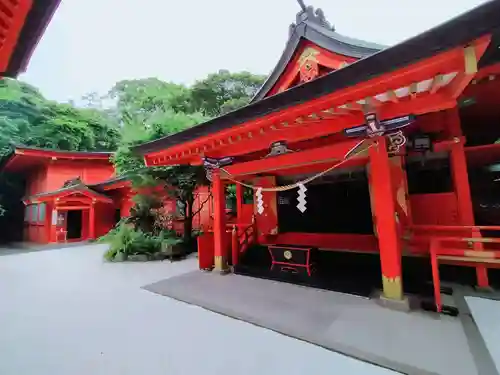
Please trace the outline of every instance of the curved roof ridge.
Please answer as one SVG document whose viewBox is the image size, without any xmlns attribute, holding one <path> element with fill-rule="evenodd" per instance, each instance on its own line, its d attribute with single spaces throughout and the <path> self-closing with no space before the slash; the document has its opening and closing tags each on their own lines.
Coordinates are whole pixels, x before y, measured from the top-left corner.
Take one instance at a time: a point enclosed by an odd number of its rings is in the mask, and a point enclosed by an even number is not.
<svg viewBox="0 0 500 375">
<path fill-rule="evenodd" d="M 285 70 L 291 60 L 292 60 L 301 40 L 307 40 L 331 52 L 350 57 L 360 59 L 369 56 L 386 48 L 386 46 L 341 35 L 335 31 L 335 27 L 327 20 L 322 9 L 309 6 L 305 6 L 302 0 L 299 0 L 302 10 L 297 13 L 295 23 L 292 23 L 289 28 L 289 37 L 282 54 L 277 64 L 264 83 L 251 100 L 253 102 L 263 99 L 275 85 Z"/>
<path fill-rule="evenodd" d="M 339 41 L 340 42 L 350 45 L 374 50 L 374 51 L 378 51 L 389 47 L 389 46 L 356 38 L 351 37 L 341 34 L 334 30 L 329 30 L 323 27 L 317 25 L 316 23 L 308 21 L 303 22 L 309 27 L 313 28 L 317 31 L 323 34 Z"/>
</svg>

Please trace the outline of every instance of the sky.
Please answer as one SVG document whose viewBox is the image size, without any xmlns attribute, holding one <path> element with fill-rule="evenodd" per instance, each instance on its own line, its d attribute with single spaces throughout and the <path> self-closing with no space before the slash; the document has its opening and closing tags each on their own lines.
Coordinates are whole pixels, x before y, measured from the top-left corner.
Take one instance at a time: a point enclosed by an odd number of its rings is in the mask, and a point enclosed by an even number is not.
<svg viewBox="0 0 500 375">
<path fill-rule="evenodd" d="M 300 8 L 296 0 L 63 0 L 38 46 L 25 73 L 19 78 L 38 87 L 47 98 L 60 101 L 77 100 L 85 94 L 94 91 L 104 95 L 118 80 L 154 77 L 177 83 L 190 84 L 220 69 L 235 71 L 245 70 L 258 74 L 268 74 L 277 62 L 285 46 L 288 36 L 288 29 Z M 388 45 L 393 45 L 450 19 L 486 1 L 480 0 L 305 0 L 305 4 L 322 8 L 327 18 L 335 27 L 337 32 L 347 36 Z"/>
</svg>

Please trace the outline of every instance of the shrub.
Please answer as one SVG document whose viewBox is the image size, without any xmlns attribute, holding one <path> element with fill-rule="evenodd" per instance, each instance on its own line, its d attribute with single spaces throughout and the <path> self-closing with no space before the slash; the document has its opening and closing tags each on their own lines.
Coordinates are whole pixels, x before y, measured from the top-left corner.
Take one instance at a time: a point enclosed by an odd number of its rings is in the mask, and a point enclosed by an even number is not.
<svg viewBox="0 0 500 375">
<path fill-rule="evenodd" d="M 161 231 L 157 237 L 150 233 L 146 233 L 125 222 L 120 222 L 117 226 L 106 235 L 98 240 L 107 242 L 111 245 L 104 255 L 104 259 L 111 261 L 120 259 L 125 260 L 131 256 L 146 255 L 148 259 L 153 259 L 158 258 L 156 255 L 162 252 L 166 255 L 171 255 L 175 251 L 176 255 L 183 255 L 182 244 L 183 240 L 175 236 L 175 231 L 165 230 Z"/>
</svg>

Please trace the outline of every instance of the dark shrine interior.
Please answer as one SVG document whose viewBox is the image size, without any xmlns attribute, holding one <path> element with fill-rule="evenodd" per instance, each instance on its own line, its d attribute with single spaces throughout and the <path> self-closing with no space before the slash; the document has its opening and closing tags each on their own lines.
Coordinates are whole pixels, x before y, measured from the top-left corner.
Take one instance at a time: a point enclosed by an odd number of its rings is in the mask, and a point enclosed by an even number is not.
<svg viewBox="0 0 500 375">
<path fill-rule="evenodd" d="M 82 210 L 67 210 L 67 239 L 80 239 L 82 236 Z"/>
<path fill-rule="evenodd" d="M 307 210 L 302 213 L 297 208 L 297 190 L 293 189 L 278 193 L 278 219 L 280 232 L 325 233 L 368 234 L 373 234 L 373 228 L 370 204 L 370 198 L 366 173 L 359 173 L 349 176 L 333 183 L 307 184 Z"/>
</svg>

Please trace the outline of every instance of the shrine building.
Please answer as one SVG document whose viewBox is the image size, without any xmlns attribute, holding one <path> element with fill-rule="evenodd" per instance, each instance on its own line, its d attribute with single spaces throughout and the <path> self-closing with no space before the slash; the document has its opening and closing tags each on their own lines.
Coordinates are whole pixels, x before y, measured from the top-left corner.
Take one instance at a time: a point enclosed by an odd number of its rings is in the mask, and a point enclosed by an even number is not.
<svg viewBox="0 0 500 375">
<path fill-rule="evenodd" d="M 321 9 L 303 6 L 289 30 L 289 37 L 281 57 L 262 87 L 247 106 L 178 133 L 137 146 L 135 151 L 143 155 L 148 167 L 181 164 L 204 165 L 211 180 L 214 216 L 213 227 L 198 239 L 200 268 L 225 273 L 231 265 L 234 272 L 369 295 L 370 290 L 354 290 L 375 274 L 373 286 L 383 291 L 382 298 L 396 303 L 428 282 L 434 285 L 434 303 L 439 311 L 442 307 L 439 281 L 445 277 L 449 266 L 466 271 L 469 282 L 481 287 L 492 286 L 500 262 L 499 241 L 498 163 L 500 159 L 500 127 L 500 107 L 496 102 L 500 92 L 500 1 L 491 1 L 432 29 L 396 45 L 388 47 L 343 36 L 327 20 Z M 225 186 L 236 183 L 238 223 L 228 225 L 225 214 Z M 424 263 L 426 272 L 415 272 L 406 263 Z M 244 204 L 244 191 L 252 191 L 253 203 Z"/>
<path fill-rule="evenodd" d="M 77 152 L 54 150 L 17 146 L 2 162 L 0 172 L 24 176 L 25 181 L 24 202 L 24 223 L 15 223 L 15 225 L 23 225 L 23 241 L 41 244 L 93 240 L 108 233 L 121 219 L 129 216 L 134 203 L 133 198 L 136 194 L 145 193 L 139 189 L 134 189 L 128 178 L 115 176 L 115 171 L 110 159 L 112 152 Z M 207 203 L 193 219 L 193 229 L 198 230 L 209 227 L 211 219 L 211 207 Z M 196 191 L 194 207 L 197 211 L 201 204 L 206 201 L 209 194 L 206 187 L 201 187 Z M 160 196 L 167 210 L 175 216 L 177 208 L 175 199 L 162 194 L 159 187 Z M 180 234 L 183 232 L 182 217 L 174 217 L 168 226 Z"/>
</svg>

